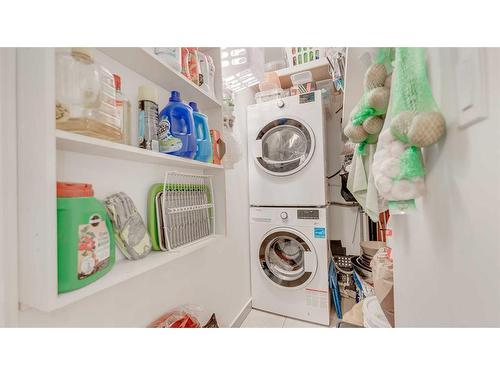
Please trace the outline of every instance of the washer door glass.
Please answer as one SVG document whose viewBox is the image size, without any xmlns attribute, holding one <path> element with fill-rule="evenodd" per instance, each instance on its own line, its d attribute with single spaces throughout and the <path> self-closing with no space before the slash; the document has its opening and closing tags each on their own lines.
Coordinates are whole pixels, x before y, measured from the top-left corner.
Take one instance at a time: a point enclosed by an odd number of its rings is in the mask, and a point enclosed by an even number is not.
<svg viewBox="0 0 500 375">
<path fill-rule="evenodd" d="M 257 161 L 262 168 L 271 174 L 280 175 L 287 175 L 295 173 L 304 167 L 310 159 L 314 150 L 314 142 L 312 132 L 303 124 L 296 120 L 288 118 L 281 118 L 271 122 L 264 127 L 257 136 L 257 140 L 261 145 L 261 155 L 257 156 Z"/>
<path fill-rule="evenodd" d="M 314 256 L 310 247 L 298 234 L 282 230 L 284 231 L 277 231 L 268 235 L 262 242 L 259 255 L 260 264 L 265 275 L 272 281 L 280 286 L 289 287 L 296 287 L 307 284 L 314 275 L 308 263 L 308 259 Z"/>
</svg>

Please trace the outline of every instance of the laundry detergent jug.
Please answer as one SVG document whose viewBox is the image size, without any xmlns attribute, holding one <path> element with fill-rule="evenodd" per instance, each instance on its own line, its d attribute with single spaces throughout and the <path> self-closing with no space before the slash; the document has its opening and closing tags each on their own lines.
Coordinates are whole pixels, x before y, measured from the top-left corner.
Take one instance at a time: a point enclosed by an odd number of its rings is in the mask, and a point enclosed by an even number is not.
<svg viewBox="0 0 500 375">
<path fill-rule="evenodd" d="M 208 120 L 206 115 L 198 111 L 197 103 L 191 101 L 188 105 L 192 108 L 195 127 L 195 131 L 197 140 L 197 149 L 195 157 L 195 160 L 206 162 L 211 162 L 213 155 L 212 144 L 208 126 Z"/>
<path fill-rule="evenodd" d="M 95 281 L 106 274 L 112 267 L 115 261 L 115 245 L 112 225 L 105 208 L 94 196 L 92 185 L 87 184 L 57 182 L 57 210 L 58 292 L 63 293 L 83 287 Z"/>
<path fill-rule="evenodd" d="M 158 136 L 160 147 L 160 152 L 192 159 L 196 156 L 197 142 L 193 114 L 193 110 L 181 101 L 180 93 L 172 90 L 168 105 L 160 112 L 159 119 Z"/>
</svg>

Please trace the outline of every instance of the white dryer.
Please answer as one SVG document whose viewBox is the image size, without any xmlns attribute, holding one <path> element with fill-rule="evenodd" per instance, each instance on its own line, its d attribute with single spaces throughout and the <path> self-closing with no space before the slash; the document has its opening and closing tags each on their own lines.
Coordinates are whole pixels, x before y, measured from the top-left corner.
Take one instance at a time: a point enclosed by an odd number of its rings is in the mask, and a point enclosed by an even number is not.
<svg viewBox="0 0 500 375">
<path fill-rule="evenodd" d="M 298 95 L 270 101 L 249 106 L 247 110 L 248 131 L 249 189 L 250 206 L 326 206 L 325 150 L 324 152 L 325 139 L 324 118 L 321 91 L 316 91 L 310 93 Z"/>
<path fill-rule="evenodd" d="M 251 278 L 252 290 L 252 307 L 270 312 L 329 326 L 330 310 L 330 297 L 328 279 L 328 259 L 327 208 L 308 208 L 250 207 Z"/>
</svg>

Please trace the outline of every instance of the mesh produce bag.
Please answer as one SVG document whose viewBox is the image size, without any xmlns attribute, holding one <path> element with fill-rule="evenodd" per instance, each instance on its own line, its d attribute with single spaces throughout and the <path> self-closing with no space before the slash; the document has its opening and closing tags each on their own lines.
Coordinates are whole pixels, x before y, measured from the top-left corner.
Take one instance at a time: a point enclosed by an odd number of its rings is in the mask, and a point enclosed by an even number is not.
<svg viewBox="0 0 500 375">
<path fill-rule="evenodd" d="M 350 122 L 344 129 L 344 134 L 354 143 L 359 143 L 358 152 L 364 154 L 366 144 L 372 144 L 377 142 L 378 136 L 384 124 L 384 116 L 387 111 L 390 96 L 391 64 L 391 48 L 380 48 L 377 52 L 373 63 L 367 70 L 364 77 L 364 93 L 360 100 L 351 113 Z"/>
<path fill-rule="evenodd" d="M 374 156 L 373 172 L 378 193 L 387 200 L 392 214 L 404 213 L 409 209 L 415 207 L 414 199 L 422 195 L 425 189 L 424 180 L 425 170 L 423 165 L 421 148 L 437 142 L 443 135 L 445 131 L 445 122 L 433 97 L 426 71 L 425 51 L 420 48 L 397 48 L 395 55 L 395 75 L 392 87 L 390 109 L 380 136 L 377 150 Z"/>
</svg>

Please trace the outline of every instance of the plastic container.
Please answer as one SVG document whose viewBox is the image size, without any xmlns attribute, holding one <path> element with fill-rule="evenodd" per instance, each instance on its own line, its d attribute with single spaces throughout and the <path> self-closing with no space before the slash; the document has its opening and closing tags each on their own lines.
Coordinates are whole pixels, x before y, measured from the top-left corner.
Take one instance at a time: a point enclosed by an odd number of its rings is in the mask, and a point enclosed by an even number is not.
<svg viewBox="0 0 500 375">
<path fill-rule="evenodd" d="M 304 71 L 302 72 L 296 73 L 291 75 L 290 77 L 291 81 L 294 86 L 302 84 L 305 84 L 313 81 L 313 77 L 311 71 Z"/>
<path fill-rule="evenodd" d="M 172 91 L 168 105 L 160 112 L 159 119 L 159 132 L 160 152 L 192 159 L 196 156 L 197 142 L 192 108 L 182 102 L 178 91 Z"/>
<path fill-rule="evenodd" d="M 200 72 L 197 53 L 198 53 L 197 48 L 190 47 L 192 48 L 188 48 L 189 53 L 188 54 L 187 64 L 188 64 L 189 77 L 191 81 L 195 84 L 199 86 L 200 84 L 199 78 Z"/>
<path fill-rule="evenodd" d="M 213 159 L 213 154 L 212 143 L 208 125 L 208 119 L 206 115 L 198 111 L 197 103 L 191 101 L 188 105 L 192 108 L 193 112 L 194 123 L 196 132 L 197 146 L 197 150 L 195 156 L 195 160 L 206 162 L 208 162 Z"/>
<path fill-rule="evenodd" d="M 198 59 L 198 63 L 200 72 L 199 79 L 200 88 L 212 96 L 215 96 L 215 68 L 212 57 L 199 51 L 197 53 Z"/>
<path fill-rule="evenodd" d="M 181 73 L 182 67 L 182 62 L 181 47 L 158 47 L 154 48 L 154 52 L 160 60 L 164 62 L 175 70 Z"/>
<path fill-rule="evenodd" d="M 264 67 L 264 71 L 266 72 L 270 72 L 275 71 L 286 68 L 286 61 L 284 60 L 274 60 L 276 61 L 271 61 L 265 64 Z"/>
<path fill-rule="evenodd" d="M 280 89 L 281 85 L 279 77 L 277 73 L 278 72 L 273 71 L 271 72 L 266 72 L 264 76 L 264 80 L 259 83 L 259 91 L 266 91 L 276 89 Z"/>
<path fill-rule="evenodd" d="M 221 161 L 225 154 L 226 150 L 225 144 L 223 140 L 221 139 L 219 131 L 212 129 L 210 131 L 211 140 L 212 140 L 213 157 L 211 161 L 214 164 L 220 165 Z"/>
<path fill-rule="evenodd" d="M 189 69 L 189 52 L 188 48 L 184 47 L 181 47 L 181 74 L 185 76 L 187 79 L 191 80 Z"/>
<path fill-rule="evenodd" d="M 115 261 L 115 245 L 112 225 L 105 208 L 94 196 L 92 185 L 88 184 L 81 184 L 57 182 L 57 228 L 58 250 L 58 292 L 62 293 L 81 288 L 104 276 L 112 267 Z"/>
<path fill-rule="evenodd" d="M 113 75 L 106 68 L 95 63 L 89 48 L 72 48 L 70 49 L 58 49 L 56 53 L 56 128 L 94 137 L 115 141 L 122 141 L 122 131 L 119 113 L 116 104 L 116 90 Z"/>
<path fill-rule="evenodd" d="M 157 131 L 158 125 L 158 93 L 155 87 L 143 85 L 139 87 L 138 102 L 138 144 L 140 148 L 156 151 L 159 151 L 159 147 Z"/>
</svg>

